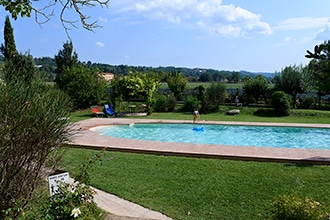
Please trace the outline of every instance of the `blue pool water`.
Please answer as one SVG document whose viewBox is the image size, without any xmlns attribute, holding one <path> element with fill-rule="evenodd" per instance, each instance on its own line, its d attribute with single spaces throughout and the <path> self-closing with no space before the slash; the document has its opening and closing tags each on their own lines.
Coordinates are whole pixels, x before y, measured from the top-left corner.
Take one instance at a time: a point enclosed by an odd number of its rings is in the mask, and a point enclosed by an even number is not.
<svg viewBox="0 0 330 220">
<path fill-rule="evenodd" d="M 308 128 L 284 127 L 243 126 L 214 125 L 174 124 L 133 124 L 131 125 L 114 125 L 94 128 L 93 130 L 99 132 L 103 135 L 122 138 L 168 142 L 180 142 L 202 144 L 216 144 L 242 146 L 263 146 L 283 148 L 325 149 L 330 150 L 330 129 L 322 128 Z"/>
</svg>

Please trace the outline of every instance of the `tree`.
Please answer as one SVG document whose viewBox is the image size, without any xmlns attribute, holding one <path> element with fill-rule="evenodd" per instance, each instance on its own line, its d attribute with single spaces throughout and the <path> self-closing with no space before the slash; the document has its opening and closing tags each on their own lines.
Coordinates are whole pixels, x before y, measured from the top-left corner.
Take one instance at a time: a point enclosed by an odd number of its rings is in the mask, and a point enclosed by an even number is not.
<svg viewBox="0 0 330 220">
<path fill-rule="evenodd" d="M 13 29 L 10 22 L 9 16 L 6 16 L 5 24 L 4 29 L 4 45 L 2 44 L 0 49 L 6 60 L 10 60 L 16 54 L 17 54 L 16 46 L 14 38 Z"/>
<path fill-rule="evenodd" d="M 66 31 L 70 30 L 70 27 L 76 27 L 75 21 L 66 19 L 65 16 L 66 12 L 72 9 L 76 12 L 79 17 L 81 23 L 84 28 L 91 31 L 98 27 L 97 22 L 89 22 L 88 20 L 90 17 L 82 12 L 84 8 L 89 8 L 94 7 L 97 5 L 104 6 L 108 6 L 110 0 L 84 0 L 80 1 L 74 0 L 68 0 L 64 2 L 55 0 L 45 3 L 41 9 L 35 8 L 34 3 L 38 1 L 34 1 L 14 0 L 16 1 L 8 0 L 1 0 L 0 5 L 2 5 L 6 11 L 8 11 L 15 20 L 19 17 L 30 17 L 32 12 L 36 13 L 35 14 L 35 20 L 38 24 L 42 24 L 50 20 L 51 17 L 54 16 L 53 9 L 57 4 L 61 4 L 62 9 L 60 15 L 60 19 L 62 24 Z"/>
<path fill-rule="evenodd" d="M 240 80 L 240 73 L 235 71 L 233 72 L 232 73 L 231 79 L 234 83 L 238 83 Z"/>
<path fill-rule="evenodd" d="M 210 75 L 212 74 L 207 73 L 203 72 L 205 73 L 202 73 L 198 80 L 200 82 L 212 82 L 213 80 L 212 76 Z"/>
<path fill-rule="evenodd" d="M 153 95 L 159 83 L 157 79 L 150 77 L 146 74 L 137 72 L 125 77 L 118 77 L 111 81 L 112 92 L 112 96 L 123 99 L 127 100 L 133 98 L 139 98 L 146 102 L 146 110 L 148 114 L 152 114 L 151 104 L 152 106 Z"/>
<path fill-rule="evenodd" d="M 3 78 L 6 83 L 11 82 L 15 82 L 20 81 L 26 83 L 27 85 L 31 84 L 32 81 L 40 78 L 36 69 L 35 66 L 33 58 L 31 55 L 24 55 L 20 53 L 18 53 L 10 59 L 5 61 L 5 63 L 3 73 Z"/>
<path fill-rule="evenodd" d="M 321 96 L 330 92 L 330 40 L 329 40 L 322 43 L 324 44 L 316 45 L 314 48 L 314 52 L 309 52 L 311 51 L 307 50 L 307 54 L 304 56 L 307 58 L 312 59 L 309 64 L 309 67 L 312 71 L 314 78 L 316 81 L 316 86 L 318 91 L 319 101 L 320 103 L 321 99 Z"/>
<path fill-rule="evenodd" d="M 6 18 L 4 30 L 4 45 L 2 44 L 0 49 L 5 58 L 4 61 L 4 68 L 2 74 L 2 79 L 7 83 L 15 81 L 22 81 L 30 85 L 33 79 L 37 77 L 37 73 L 32 56 L 28 55 L 24 55 L 17 52 L 13 33 L 13 29 L 11 25 L 8 15 Z"/>
<path fill-rule="evenodd" d="M 254 78 L 255 79 L 249 78 L 246 80 L 245 80 L 243 85 L 244 93 L 248 100 L 249 103 L 251 99 L 254 99 L 254 102 L 258 102 L 262 97 L 265 97 L 268 91 L 268 84 L 267 80 L 264 76 L 260 75 L 259 75 Z"/>
<path fill-rule="evenodd" d="M 317 86 L 317 81 L 314 76 L 312 65 L 313 62 L 310 62 L 310 64 L 303 67 L 302 72 L 302 87 L 306 90 L 304 91 L 309 91 L 314 90 Z"/>
<path fill-rule="evenodd" d="M 171 72 L 173 71 L 169 72 L 166 78 L 166 83 L 167 81 L 168 86 L 173 93 L 176 98 L 178 99 L 179 96 L 184 90 L 187 86 L 187 79 L 182 73 L 178 72 Z"/>
<path fill-rule="evenodd" d="M 286 93 L 291 95 L 293 100 L 293 107 L 296 108 L 296 98 L 299 92 L 300 93 L 305 92 L 305 88 L 303 86 L 303 68 L 300 64 L 300 66 L 293 65 L 295 66 L 290 66 L 286 67 L 282 70 L 280 74 L 274 77 L 275 88 L 280 91 L 284 91 Z"/>
<path fill-rule="evenodd" d="M 74 67 L 75 66 L 79 63 L 78 58 L 78 56 L 74 50 L 72 42 L 71 41 L 69 42 L 64 43 L 62 51 L 61 49 L 55 57 L 57 67 L 56 72 L 57 74 L 55 80 L 60 89 L 65 89 L 64 87 L 66 83 L 67 82 L 63 82 L 61 74 L 63 73 L 65 69 Z"/>
<path fill-rule="evenodd" d="M 65 68 L 61 75 L 61 85 L 62 85 L 61 89 L 71 98 L 75 108 L 85 108 L 95 104 L 99 103 L 105 94 L 106 86 L 106 82 L 104 78 L 97 71 L 97 69 L 85 67 L 83 64 L 77 64 L 77 65 L 70 67 Z"/>
<path fill-rule="evenodd" d="M 215 72 L 212 76 L 213 80 L 216 81 L 216 82 L 225 80 L 226 78 L 224 75 L 219 72 Z"/>
<path fill-rule="evenodd" d="M 205 113 L 210 112 L 214 112 L 218 110 L 220 104 L 224 102 L 227 96 L 226 87 L 224 83 L 222 83 L 216 82 L 218 83 L 213 83 L 206 89 L 207 99 L 206 104 L 204 108 Z"/>
<path fill-rule="evenodd" d="M 63 49 L 59 51 L 55 57 L 57 68 L 57 75 L 55 81 L 60 89 L 64 91 L 72 100 L 76 108 L 85 108 L 95 104 L 99 103 L 104 96 L 106 88 L 106 83 L 105 79 L 101 76 L 98 70 L 94 68 L 89 68 L 84 65 L 78 61 L 78 55 L 74 51 L 73 47 L 72 42 L 67 42 L 63 44 Z"/>
</svg>

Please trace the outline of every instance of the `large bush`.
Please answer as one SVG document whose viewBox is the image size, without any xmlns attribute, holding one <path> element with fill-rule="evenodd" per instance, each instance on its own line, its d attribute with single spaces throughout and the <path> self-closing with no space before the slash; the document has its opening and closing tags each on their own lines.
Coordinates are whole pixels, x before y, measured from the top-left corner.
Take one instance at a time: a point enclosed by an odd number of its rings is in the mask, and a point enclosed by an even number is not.
<svg viewBox="0 0 330 220">
<path fill-rule="evenodd" d="M 184 101 L 184 104 L 180 110 L 184 112 L 193 112 L 194 110 L 195 109 L 200 107 L 201 106 L 200 102 L 196 97 L 192 96 L 187 96 Z"/>
<path fill-rule="evenodd" d="M 167 96 L 165 95 L 156 95 L 153 102 L 153 110 L 157 112 L 171 112 L 175 110 L 176 102 L 176 98 L 172 95 Z"/>
<path fill-rule="evenodd" d="M 0 145 L 0 210 L 6 210 L 10 208 L 18 202 L 23 206 L 28 203 L 35 186 L 40 178 L 46 165 L 56 165 L 54 155 L 57 149 L 69 141 L 71 136 L 71 132 L 70 126 L 65 119 L 68 117 L 71 105 L 66 95 L 60 91 L 52 87 L 48 87 L 36 81 L 30 84 L 26 84 L 23 80 L 18 82 L 8 82 L 5 84 L 0 84 L 0 124 L 0 136 L 1 134 Z M 2 214 L 0 212 L 0 219 Z"/>
<path fill-rule="evenodd" d="M 290 111 L 290 99 L 288 96 L 288 95 L 281 91 L 277 91 L 272 94 L 272 106 L 274 109 L 277 115 L 281 116 L 285 116 L 289 115 Z"/>
</svg>

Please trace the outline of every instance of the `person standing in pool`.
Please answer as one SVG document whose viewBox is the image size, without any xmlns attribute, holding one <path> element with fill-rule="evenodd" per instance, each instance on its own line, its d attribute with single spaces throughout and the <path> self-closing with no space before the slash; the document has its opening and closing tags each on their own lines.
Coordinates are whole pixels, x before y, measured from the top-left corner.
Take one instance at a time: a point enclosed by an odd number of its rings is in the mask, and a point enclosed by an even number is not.
<svg viewBox="0 0 330 220">
<path fill-rule="evenodd" d="M 196 119 L 197 121 L 200 117 L 198 110 L 199 109 L 195 109 L 193 113 L 193 123 L 196 123 Z"/>
</svg>

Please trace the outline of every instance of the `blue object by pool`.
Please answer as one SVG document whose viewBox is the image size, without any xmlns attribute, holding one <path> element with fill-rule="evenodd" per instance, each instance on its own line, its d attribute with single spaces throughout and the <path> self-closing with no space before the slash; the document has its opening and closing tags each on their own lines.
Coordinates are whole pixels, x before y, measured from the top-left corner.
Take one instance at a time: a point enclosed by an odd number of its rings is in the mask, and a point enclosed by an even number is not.
<svg viewBox="0 0 330 220">
<path fill-rule="evenodd" d="M 193 130 L 196 131 L 204 131 L 204 127 L 194 127 Z"/>
<path fill-rule="evenodd" d="M 239 126 L 215 125 L 203 124 L 203 132 L 196 132 L 195 128 L 201 128 L 201 126 L 196 126 L 196 124 L 134 124 L 130 125 L 113 125 L 93 128 L 94 131 L 101 132 L 103 135 L 115 137 L 166 142 L 181 142 L 199 144 L 215 144 L 241 146 L 261 146 L 283 148 L 325 149 L 330 150 L 330 129 L 322 128 L 310 128 L 288 127 Z"/>
</svg>

